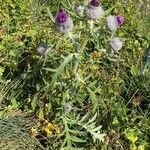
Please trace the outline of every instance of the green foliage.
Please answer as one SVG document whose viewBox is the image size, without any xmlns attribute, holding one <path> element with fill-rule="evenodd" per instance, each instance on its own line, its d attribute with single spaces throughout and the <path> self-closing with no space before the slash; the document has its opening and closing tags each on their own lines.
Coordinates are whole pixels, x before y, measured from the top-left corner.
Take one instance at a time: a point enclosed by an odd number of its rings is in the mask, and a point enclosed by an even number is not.
<svg viewBox="0 0 150 150">
<path fill-rule="evenodd" d="M 75 119 L 69 118 L 66 116 L 65 115 L 62 117 L 65 128 L 63 132 L 64 137 L 64 141 L 61 146 L 61 149 L 68 149 L 66 150 L 73 149 L 83 149 L 85 148 L 85 144 L 83 148 L 82 147 L 78 148 L 76 144 L 77 143 L 85 143 L 87 142 L 86 133 L 90 133 L 92 138 L 93 138 L 93 142 L 95 142 L 97 141 L 95 140 L 104 141 L 104 138 L 105 134 L 101 134 L 100 132 L 101 126 L 96 127 L 96 124 L 95 120 L 97 116 L 97 114 L 95 114 L 93 118 L 89 120 L 88 120 L 88 116 L 87 114 L 80 119 L 80 116 L 77 116 Z M 75 129 L 72 128 L 76 126 L 78 126 L 82 128 L 79 130 L 78 131 L 76 127 Z M 85 130 L 86 132 L 83 131 Z M 87 119 L 88 121 L 86 121 Z"/>
</svg>

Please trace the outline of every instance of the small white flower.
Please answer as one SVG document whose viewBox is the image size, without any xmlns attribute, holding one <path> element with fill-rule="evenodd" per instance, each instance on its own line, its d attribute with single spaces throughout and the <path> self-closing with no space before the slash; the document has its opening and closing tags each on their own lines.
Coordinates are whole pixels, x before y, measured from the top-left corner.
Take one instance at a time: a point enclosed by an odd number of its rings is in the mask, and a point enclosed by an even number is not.
<svg viewBox="0 0 150 150">
<path fill-rule="evenodd" d="M 104 11 L 101 6 L 99 2 L 97 0 L 93 0 L 86 6 L 85 7 L 84 11 L 87 18 L 92 19 L 97 19 L 101 17 L 104 13 Z"/>
<path fill-rule="evenodd" d="M 114 38 L 110 40 L 110 44 L 113 49 L 117 51 L 118 51 L 122 48 L 123 44 L 120 38 L 118 37 L 114 37 Z"/>
</svg>

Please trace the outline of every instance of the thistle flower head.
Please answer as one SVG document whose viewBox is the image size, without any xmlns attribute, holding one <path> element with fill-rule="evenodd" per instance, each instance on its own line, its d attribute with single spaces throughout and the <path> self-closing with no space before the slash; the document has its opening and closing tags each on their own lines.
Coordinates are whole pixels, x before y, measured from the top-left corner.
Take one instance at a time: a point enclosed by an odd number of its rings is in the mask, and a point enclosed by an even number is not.
<svg viewBox="0 0 150 150">
<path fill-rule="evenodd" d="M 71 18 L 70 18 L 65 10 L 60 9 L 57 14 L 56 17 L 56 21 L 55 19 L 56 24 L 56 28 L 58 32 L 64 33 L 68 32 L 72 30 L 74 25 L 73 26 L 73 22 Z"/>
<path fill-rule="evenodd" d="M 90 5 L 94 6 L 96 6 L 94 7 L 99 6 L 99 4 L 100 4 L 98 0 L 91 0 Z"/>
<path fill-rule="evenodd" d="M 107 22 L 107 24 L 108 28 L 112 31 L 115 30 L 120 26 L 124 24 L 124 17 L 122 16 L 113 16 L 111 15 L 106 18 Z"/>
<path fill-rule="evenodd" d="M 76 5 L 75 9 L 77 13 L 82 14 L 83 14 L 84 8 L 84 6 L 80 5 Z"/>
<path fill-rule="evenodd" d="M 100 2 L 97 0 L 91 0 L 91 2 L 86 6 L 85 7 L 84 11 L 87 18 L 92 19 L 97 19 L 101 17 L 104 13 L 104 12 L 101 6 L 100 7 Z"/>
<path fill-rule="evenodd" d="M 125 20 L 123 16 L 116 16 L 117 21 L 118 25 L 123 25 Z"/>
<path fill-rule="evenodd" d="M 69 113 L 73 108 L 71 103 L 67 102 L 69 103 L 65 103 L 64 106 L 64 111 L 65 113 Z"/>
<path fill-rule="evenodd" d="M 60 9 L 56 17 L 56 22 L 58 23 L 62 23 L 66 21 L 68 17 L 67 12 L 61 9 Z"/>
<path fill-rule="evenodd" d="M 110 40 L 110 44 L 113 49 L 117 51 L 118 51 L 122 48 L 123 44 L 120 38 L 118 37 L 114 37 L 114 38 Z"/>
<path fill-rule="evenodd" d="M 40 55 L 44 55 L 46 52 L 48 48 L 48 45 L 44 43 L 42 43 L 37 46 L 37 51 Z"/>
</svg>

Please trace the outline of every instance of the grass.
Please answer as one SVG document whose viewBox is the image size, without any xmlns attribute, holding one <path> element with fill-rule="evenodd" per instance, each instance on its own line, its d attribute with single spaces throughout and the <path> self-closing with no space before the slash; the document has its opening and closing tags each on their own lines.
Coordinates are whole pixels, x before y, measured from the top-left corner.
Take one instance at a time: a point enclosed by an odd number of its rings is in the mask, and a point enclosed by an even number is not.
<svg viewBox="0 0 150 150">
<path fill-rule="evenodd" d="M 26 149 L 31 150 L 35 149 L 40 150 L 44 149 L 41 145 L 38 140 L 31 136 L 31 134 L 29 134 L 29 130 L 32 125 L 33 127 L 33 121 L 31 124 L 30 118 L 26 118 L 17 114 L 17 116 L 10 115 L 8 116 L 4 116 L 0 118 L 0 129 L 1 127 L 0 134 L 0 149 L 5 150 L 11 150 L 9 149 L 16 150 L 24 150 Z"/>
<path fill-rule="evenodd" d="M 149 46 L 149 8 L 148 1 L 123 1 L 119 0 L 111 1 L 101 0 L 104 10 L 108 10 L 107 15 L 114 14 L 112 15 L 122 14 L 125 18 L 125 24 L 115 32 L 115 36 L 121 37 L 123 41 L 123 49 L 117 53 L 113 52 L 109 44 L 108 40 L 111 36 L 111 32 L 107 29 L 105 17 L 98 22 L 95 22 L 95 34 L 91 35 L 89 31 L 89 26 L 87 20 L 75 11 L 76 1 L 62 0 L 64 1 L 40 0 L 22 0 L 6 0 L 4 1 L 0 0 L 0 92 L 0 149 L 16 149 L 20 150 L 25 149 L 44 149 L 49 150 L 53 149 L 68 150 L 80 149 L 93 150 L 120 150 L 132 150 L 136 149 L 141 150 L 146 150 L 150 148 L 149 131 L 150 133 L 150 105 L 149 100 L 150 96 L 149 83 L 150 85 L 149 67 L 143 73 L 146 51 Z M 65 8 L 73 19 L 75 26 L 72 34 L 76 37 L 75 44 L 72 40 L 71 35 L 62 35 L 55 30 L 54 17 L 57 11 L 61 7 Z M 50 51 L 46 56 L 41 56 L 37 53 L 36 48 L 39 43 L 47 43 Z M 8 113 L 18 109 L 27 113 L 30 117 L 21 118 L 16 115 L 12 116 Z M 67 106 L 71 107 L 71 111 L 65 112 Z M 33 127 L 36 134 L 29 132 Z M 32 119 L 37 121 L 32 123 Z"/>
</svg>

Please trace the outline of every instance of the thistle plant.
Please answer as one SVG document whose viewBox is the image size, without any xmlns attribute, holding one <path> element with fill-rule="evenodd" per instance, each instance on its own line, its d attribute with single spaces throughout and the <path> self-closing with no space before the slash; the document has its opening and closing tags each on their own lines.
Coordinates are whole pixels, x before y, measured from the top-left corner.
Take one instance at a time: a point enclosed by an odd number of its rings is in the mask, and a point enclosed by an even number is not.
<svg viewBox="0 0 150 150">
<path fill-rule="evenodd" d="M 132 17 L 134 15 L 133 9 L 129 13 L 128 7 L 118 10 L 120 1 L 114 1 L 118 3 L 114 8 L 111 1 L 104 3 L 106 1 L 91 0 L 85 7 L 83 4 L 75 9 L 76 2 L 67 0 L 46 2 L 42 6 L 38 5 L 38 15 L 29 16 L 25 15 L 28 11 L 22 13 L 24 6 L 20 7 L 24 1 L 20 3 L 13 1 L 18 5 L 14 7 L 10 0 L 6 0 L 7 3 L 3 2 L 3 10 L 7 10 L 9 14 L 1 12 L 1 15 L 4 16 L 6 24 L 0 28 L 0 32 L 4 31 L 7 36 L 0 35 L 1 42 L 0 46 L 1 56 L 7 48 L 6 57 L 1 59 L 0 76 L 10 80 L 9 85 L 2 88 L 0 103 L 7 102 L 11 107 L 24 109 L 36 115 L 40 121 L 47 120 L 51 122 L 51 119 L 57 122 L 61 130 L 57 135 L 53 131 L 52 124 L 48 122 L 43 130 L 40 130 L 42 135 L 47 136 L 47 149 L 59 149 L 63 150 L 82 149 L 107 149 L 107 145 L 111 149 L 118 148 L 106 144 L 105 137 L 109 138 L 108 130 L 118 127 L 119 122 L 124 123 L 124 120 L 131 124 L 126 113 L 129 113 L 125 102 L 131 99 L 136 99 L 136 91 L 138 88 L 139 92 L 148 91 L 149 86 L 144 85 L 142 90 L 135 84 L 128 80 L 133 77 L 126 76 L 132 74 L 137 82 L 139 80 L 134 75 L 137 69 L 134 67 L 130 68 L 130 63 L 134 64 L 132 57 L 137 57 L 142 51 L 137 49 L 141 47 L 142 39 L 136 32 Z M 19 72 L 18 67 L 26 58 L 21 55 L 25 51 L 30 52 L 31 58 L 23 71 Z M 15 8 L 19 8 L 23 19 L 16 19 L 14 15 Z M 47 42 L 38 45 L 35 52 L 35 46 L 38 41 L 45 41 L 45 37 Z M 123 125 L 121 129 L 118 129 L 118 132 L 122 132 L 126 126 Z M 124 16 L 119 13 L 125 13 L 127 18 L 126 25 Z M 127 98 L 124 95 L 131 92 L 131 97 Z M 23 30 L 18 27 L 21 23 Z M 9 12 L 6 8 L 8 8 L 10 2 L 10 8 Z M 127 46 L 122 45 L 124 40 Z M 48 12 L 44 11 L 52 7 Z M 145 92 L 142 97 L 149 93 Z M 119 51 L 123 48 L 126 51 Z M 117 144 L 123 141 L 116 141 Z M 50 16 L 52 21 L 48 21 Z M 90 22 L 90 27 L 86 24 Z M 12 24 L 17 26 L 12 28 Z M 1 30 L 6 27 L 6 31 Z M 30 5 L 26 8 L 30 9 Z M 56 13 L 56 17 L 52 16 Z M 18 46 L 14 45 L 18 42 Z M 6 59 L 10 59 L 9 63 Z M 20 68 L 24 68 L 22 64 Z M 117 118 L 114 122 L 113 118 Z M 13 15 L 10 15 L 11 10 Z"/>
<path fill-rule="evenodd" d="M 101 130 L 102 126 L 96 126 L 96 122 L 95 121 L 97 117 L 97 114 L 95 114 L 90 120 L 89 118 L 89 114 L 87 114 L 82 117 L 79 116 L 81 115 L 76 116 L 75 118 L 71 118 L 66 115 L 63 115 L 62 118 L 64 125 L 64 129 L 61 135 L 61 136 L 65 136 L 64 137 L 63 141 L 60 147 L 60 149 L 68 150 L 75 149 L 84 149 L 85 147 L 85 146 L 83 147 L 81 146 L 77 148 L 76 144 L 79 143 L 82 145 L 85 145 L 87 141 L 86 139 L 86 135 L 89 134 L 91 135 L 91 139 L 92 137 L 94 144 L 97 141 L 101 142 L 104 141 L 104 137 L 107 135 L 103 133 L 101 133 Z M 78 126 L 78 129 L 75 128 Z"/>
</svg>

